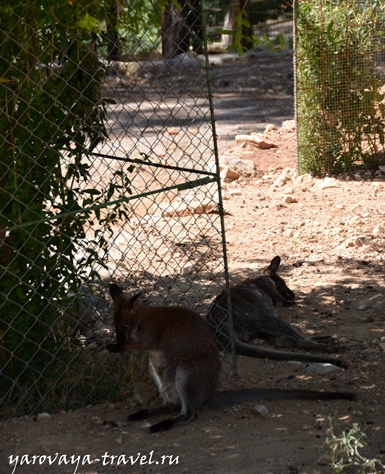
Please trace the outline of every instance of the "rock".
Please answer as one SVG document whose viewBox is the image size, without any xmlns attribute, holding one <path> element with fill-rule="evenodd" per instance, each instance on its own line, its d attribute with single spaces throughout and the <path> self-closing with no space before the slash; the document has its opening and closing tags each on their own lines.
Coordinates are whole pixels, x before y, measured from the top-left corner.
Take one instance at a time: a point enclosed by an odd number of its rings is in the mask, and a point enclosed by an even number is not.
<svg viewBox="0 0 385 474">
<path fill-rule="evenodd" d="M 38 421 L 41 420 L 48 418 L 52 417 L 51 416 L 50 414 L 46 412 L 42 412 L 37 415 L 37 419 Z"/>
<path fill-rule="evenodd" d="M 225 181 L 233 181 L 238 179 L 242 176 L 241 175 L 240 173 L 233 170 L 226 166 L 223 166 L 220 172 L 220 178 L 222 182 Z"/>
<path fill-rule="evenodd" d="M 194 272 L 195 268 L 193 264 L 191 262 L 187 262 L 184 266 L 182 272 L 185 275 L 192 275 Z"/>
<path fill-rule="evenodd" d="M 354 238 L 352 239 L 348 239 L 345 243 L 345 245 L 347 248 L 352 247 L 361 247 L 363 246 L 363 242 L 362 239 L 358 238 Z"/>
<path fill-rule="evenodd" d="M 294 233 L 292 229 L 288 228 L 289 229 L 285 229 L 284 233 L 283 231 L 283 236 L 289 238 L 293 237 Z"/>
<path fill-rule="evenodd" d="M 173 67 L 173 68 L 180 67 L 196 67 L 200 65 L 203 63 L 200 57 L 196 53 L 192 51 L 187 51 L 189 52 L 184 52 L 177 55 L 172 58 L 167 60 L 167 63 Z"/>
<path fill-rule="evenodd" d="M 324 374 L 332 372 L 336 370 L 340 370 L 339 367 L 329 363 L 313 363 L 308 366 L 306 370 L 309 372 L 316 374 Z"/>
<path fill-rule="evenodd" d="M 229 177 L 229 174 L 233 174 L 238 177 L 232 179 L 237 179 L 241 176 L 248 177 L 254 175 L 255 171 L 254 162 L 251 160 L 244 160 L 236 157 L 226 156 L 221 156 L 219 159 L 219 166 L 221 171 L 224 167 L 228 168 L 227 175 L 226 177 Z M 221 175 L 222 178 L 222 172 Z"/>
<path fill-rule="evenodd" d="M 275 187 L 281 187 L 288 183 L 292 181 L 292 177 L 293 171 L 292 169 L 287 167 L 288 168 L 285 168 L 281 174 L 274 182 L 272 186 Z"/>
<path fill-rule="evenodd" d="M 327 177 L 325 178 L 317 181 L 310 189 L 311 191 L 315 191 L 328 189 L 333 188 L 340 188 L 340 185 L 338 181 L 334 178 Z"/>
<path fill-rule="evenodd" d="M 379 345 L 383 350 L 384 352 L 385 350 L 385 342 L 380 342 Z"/>
<path fill-rule="evenodd" d="M 295 120 L 287 120 L 283 122 L 282 121 L 281 130 L 281 131 L 286 132 L 291 132 L 295 130 L 296 129 L 296 125 Z"/>
<path fill-rule="evenodd" d="M 99 425 L 103 425 L 104 422 L 103 419 L 98 416 L 93 416 L 91 419 L 92 423 L 98 426 Z"/>
<path fill-rule="evenodd" d="M 117 61 L 112 63 L 112 69 L 116 71 L 120 74 L 125 76 L 134 78 L 138 76 L 139 75 L 141 70 L 141 66 L 136 62 L 129 62 Z"/>
<path fill-rule="evenodd" d="M 382 223 L 377 225 L 373 228 L 372 234 L 374 237 L 378 237 L 384 235 L 385 235 L 385 224 Z"/>
<path fill-rule="evenodd" d="M 379 171 L 382 173 L 385 173 L 385 165 L 380 165 L 379 167 Z"/>
<path fill-rule="evenodd" d="M 257 405 L 253 407 L 253 413 L 256 415 L 265 416 L 269 414 L 269 411 L 267 407 L 263 405 Z"/>
<path fill-rule="evenodd" d="M 175 127 L 171 127 L 167 129 L 168 134 L 173 136 L 178 134 L 180 130 L 179 128 Z"/>
<path fill-rule="evenodd" d="M 283 203 L 286 204 L 296 203 L 298 202 L 297 199 L 290 195 L 286 196 L 283 200 Z"/>
<path fill-rule="evenodd" d="M 278 146 L 263 135 L 259 133 L 253 133 L 250 135 L 237 135 L 235 138 L 236 145 L 243 148 L 247 145 L 251 145 L 260 149 L 268 149 L 275 148 Z"/>
<path fill-rule="evenodd" d="M 289 188 L 285 188 L 283 191 L 284 194 L 292 195 L 294 192 L 294 188 L 292 187 L 287 187 Z"/>
<path fill-rule="evenodd" d="M 268 133 L 277 129 L 277 127 L 273 124 L 267 124 L 264 131 L 264 134 Z"/>
</svg>

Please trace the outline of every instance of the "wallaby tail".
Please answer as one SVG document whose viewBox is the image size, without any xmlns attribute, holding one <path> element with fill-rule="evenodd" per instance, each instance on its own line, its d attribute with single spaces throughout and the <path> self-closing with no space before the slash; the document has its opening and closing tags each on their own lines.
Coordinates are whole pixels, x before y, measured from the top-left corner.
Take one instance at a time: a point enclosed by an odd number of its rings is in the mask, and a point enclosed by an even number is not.
<svg viewBox="0 0 385 474">
<path fill-rule="evenodd" d="M 291 399 L 300 400 L 335 400 L 339 399 L 348 400 L 356 400 L 356 395 L 349 392 L 327 392 L 308 390 L 296 390 L 252 388 L 250 389 L 245 389 L 221 391 L 217 393 L 213 407 L 215 409 L 233 405 L 249 401 L 262 401 Z"/>
<path fill-rule="evenodd" d="M 342 368 L 347 368 L 347 364 L 342 360 L 330 357 L 319 355 L 297 352 L 279 351 L 271 349 L 264 349 L 254 345 L 244 343 L 236 339 L 235 344 L 236 354 L 250 357 L 271 359 L 276 360 L 311 362 L 329 363 Z"/>
</svg>

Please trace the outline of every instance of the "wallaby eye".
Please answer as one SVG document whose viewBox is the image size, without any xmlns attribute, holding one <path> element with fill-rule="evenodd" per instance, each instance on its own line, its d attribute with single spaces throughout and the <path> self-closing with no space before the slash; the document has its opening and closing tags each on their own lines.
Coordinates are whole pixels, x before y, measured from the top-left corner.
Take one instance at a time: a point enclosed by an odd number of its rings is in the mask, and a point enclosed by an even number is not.
<svg viewBox="0 0 385 474">
<path fill-rule="evenodd" d="M 122 327 L 125 329 L 129 328 L 128 327 L 128 325 L 126 324 Z"/>
</svg>

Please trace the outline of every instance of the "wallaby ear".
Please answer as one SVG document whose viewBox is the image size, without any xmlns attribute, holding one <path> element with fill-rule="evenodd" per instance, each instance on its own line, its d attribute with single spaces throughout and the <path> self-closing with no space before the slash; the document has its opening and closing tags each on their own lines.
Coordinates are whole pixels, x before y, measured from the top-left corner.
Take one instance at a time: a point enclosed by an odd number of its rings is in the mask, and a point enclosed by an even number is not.
<svg viewBox="0 0 385 474">
<path fill-rule="evenodd" d="M 124 298 L 122 289 L 116 284 L 110 284 L 109 287 L 110 294 L 114 302 L 114 303 L 118 303 L 120 301 Z"/>
<path fill-rule="evenodd" d="M 127 301 L 127 308 L 130 310 L 134 309 L 138 302 L 139 297 L 141 296 L 142 292 L 140 292 L 138 293 L 132 297 Z"/>
<path fill-rule="evenodd" d="M 280 256 L 275 256 L 270 263 L 269 267 L 266 270 L 272 274 L 276 274 L 280 265 L 281 261 L 281 260 Z"/>
</svg>

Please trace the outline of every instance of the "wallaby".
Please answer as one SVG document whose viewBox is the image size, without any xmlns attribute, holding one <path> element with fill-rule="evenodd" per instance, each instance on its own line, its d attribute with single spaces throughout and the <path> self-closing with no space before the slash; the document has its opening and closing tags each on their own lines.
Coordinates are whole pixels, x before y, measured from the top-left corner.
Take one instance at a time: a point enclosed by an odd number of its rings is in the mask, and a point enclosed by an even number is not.
<svg viewBox="0 0 385 474">
<path fill-rule="evenodd" d="M 233 334 L 235 341 L 235 349 L 237 354 L 246 356 L 279 360 L 291 360 L 330 363 L 339 366 L 346 367 L 345 363 L 338 359 L 325 356 L 311 354 L 263 349 L 247 343 L 257 338 L 262 338 L 271 343 L 288 343 L 303 349 L 313 349 L 324 350 L 328 348 L 327 344 L 315 342 L 314 340 L 305 338 L 292 327 L 277 316 L 275 305 L 277 300 L 286 306 L 293 305 L 295 296 L 294 292 L 290 290 L 283 279 L 277 274 L 281 261 L 280 256 L 275 256 L 266 271 L 266 275 L 248 279 L 230 287 L 233 322 Z M 225 350 L 231 346 L 231 337 L 232 331 L 228 317 L 228 298 L 225 290 L 213 301 L 205 320 L 214 328 L 215 336 L 221 347 Z"/>
<path fill-rule="evenodd" d="M 112 352 L 122 352 L 136 349 L 148 352 L 150 371 L 157 385 L 164 404 L 151 410 L 142 410 L 129 416 L 128 421 L 142 420 L 154 415 L 171 411 L 179 407 L 181 411 L 178 416 L 164 420 L 150 427 L 150 433 L 168 430 L 174 427 L 188 423 L 197 417 L 197 409 L 204 405 L 212 405 L 215 396 L 214 408 L 260 399 L 309 399 L 313 400 L 354 399 L 354 394 L 341 392 L 317 392 L 302 390 L 248 389 L 241 390 L 217 392 L 220 368 L 219 349 L 211 328 L 198 314 L 186 308 L 178 307 L 153 307 L 142 304 L 139 300 L 140 293 L 130 298 L 125 297 L 121 288 L 115 284 L 110 284 L 110 291 L 114 304 L 114 320 L 116 331 L 116 344 L 107 344 L 107 349 Z"/>
<path fill-rule="evenodd" d="M 121 288 L 113 283 L 110 287 L 110 293 L 114 303 L 114 317 L 117 344 L 106 346 L 111 352 L 118 352 L 136 349 L 146 351 L 149 355 L 150 371 L 165 405 L 154 410 L 152 414 L 164 412 L 169 408 L 180 406 L 181 410 L 180 415 L 151 426 L 150 433 L 167 430 L 173 427 L 187 423 L 196 418 L 198 408 L 203 405 L 212 402 L 217 387 L 220 368 L 219 351 L 218 346 L 209 325 L 197 314 L 187 308 L 177 307 L 153 307 L 145 305 L 139 302 L 140 293 L 130 298 L 124 298 Z M 130 416 L 128 420 L 133 421 L 146 418 L 150 414 L 146 409 Z"/>
</svg>

